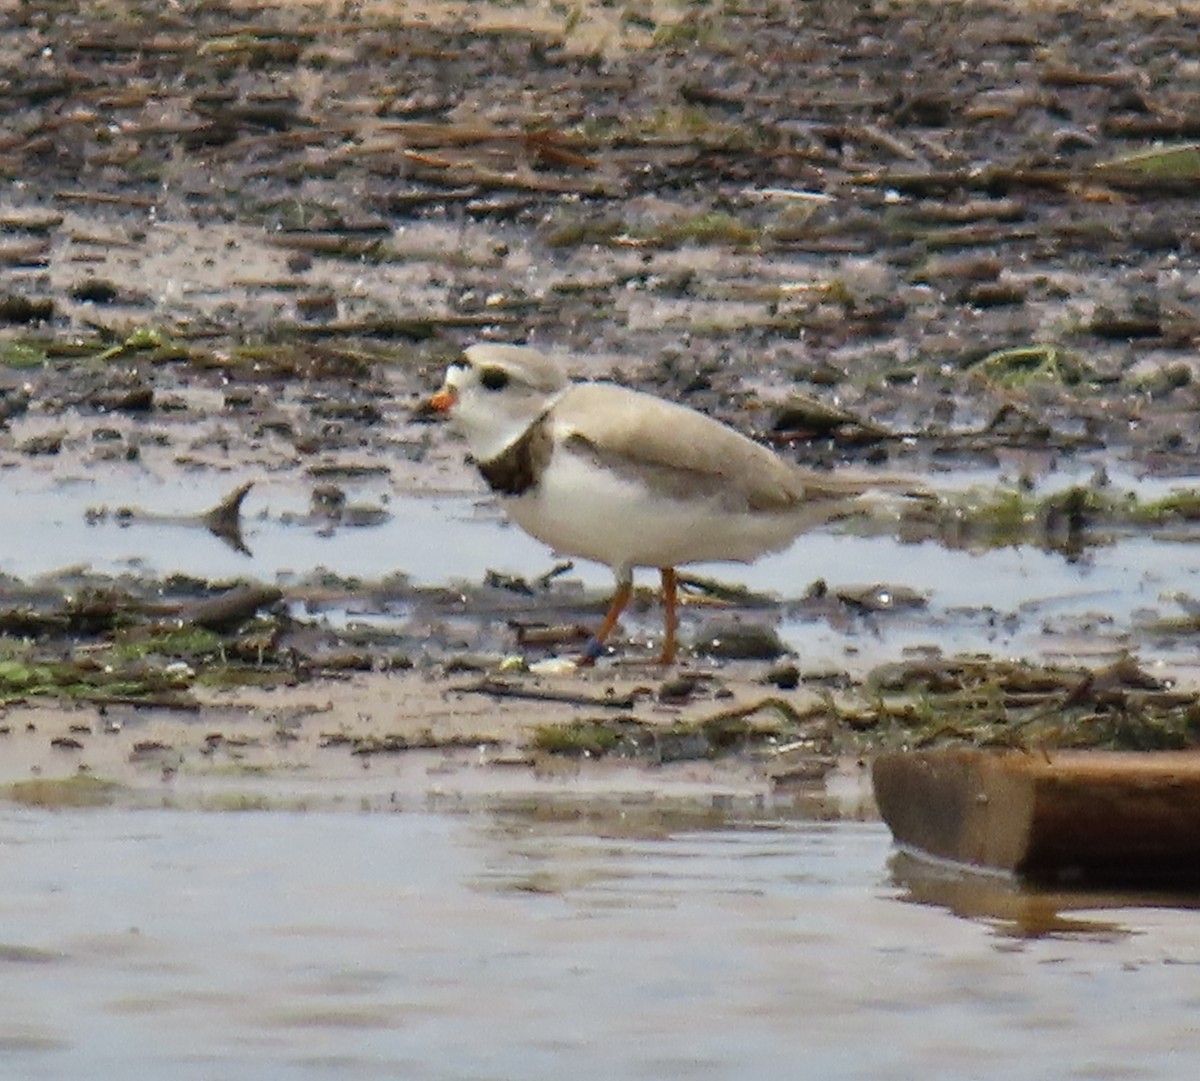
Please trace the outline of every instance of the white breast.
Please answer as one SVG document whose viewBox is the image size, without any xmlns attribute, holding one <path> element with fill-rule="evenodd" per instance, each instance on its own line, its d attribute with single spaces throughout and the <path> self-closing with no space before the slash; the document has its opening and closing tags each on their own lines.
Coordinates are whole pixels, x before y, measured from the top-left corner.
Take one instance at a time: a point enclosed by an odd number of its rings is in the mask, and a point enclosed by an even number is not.
<svg viewBox="0 0 1200 1081">
<path fill-rule="evenodd" d="M 622 477 L 571 451 L 559 446 L 536 486 L 520 496 L 504 498 L 503 504 L 510 517 L 527 532 L 563 554 L 595 560 L 615 568 L 670 567 L 688 563 L 726 560 L 748 562 L 764 553 L 785 548 L 805 526 L 802 515 L 750 513 L 733 513 L 721 509 L 713 499 L 666 499 L 651 493 L 631 476 Z"/>
</svg>

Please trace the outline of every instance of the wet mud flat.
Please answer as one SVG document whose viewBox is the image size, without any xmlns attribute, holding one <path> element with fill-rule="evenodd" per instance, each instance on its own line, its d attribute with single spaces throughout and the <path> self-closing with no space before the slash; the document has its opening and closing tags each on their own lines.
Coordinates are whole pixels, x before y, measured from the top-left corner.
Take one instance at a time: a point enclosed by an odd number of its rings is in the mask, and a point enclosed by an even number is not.
<svg viewBox="0 0 1200 1081">
<path fill-rule="evenodd" d="M 1191 747 L 1200 721 L 1191 654 L 1198 630 L 1188 558 L 1195 536 L 1200 275 L 1200 18 L 1195 7 L 955 4 L 578 6 L 221 4 L 118 6 L 103 15 L 49 2 L 0 7 L 0 105 L 0 479 L 9 527 L 0 546 L 0 687 L 13 781 L 71 772 L 118 782 L 275 768 L 303 746 L 303 772 L 334 777 L 420 749 L 536 771 L 548 757 L 706 764 L 719 757 L 772 792 L 809 770 L 900 744 Z M 572 648 L 603 605 L 604 575 L 511 559 L 499 529 L 469 542 L 431 506 L 449 496 L 487 518 L 461 450 L 420 408 L 454 352 L 476 338 L 532 342 L 565 355 L 575 375 L 616 379 L 706 409 L 809 466 L 852 462 L 918 475 L 939 497 L 845 529 L 870 555 L 821 575 L 803 567 L 744 592 L 741 569 L 699 575 L 686 625 L 693 653 L 679 674 L 629 670 L 619 662 L 653 650 L 652 597 L 642 596 L 620 657 L 595 673 L 539 674 L 537 662 Z M 962 605 L 948 582 L 912 586 L 912 566 L 933 551 L 980 560 L 1016 552 L 1020 566 Z M 1037 560 L 1042 595 L 1098 589 L 1068 613 L 1015 604 L 1009 591 Z M 293 545 L 271 563 L 261 556 L 278 535 Z M 431 548 L 454 556 L 415 566 Z"/>
</svg>

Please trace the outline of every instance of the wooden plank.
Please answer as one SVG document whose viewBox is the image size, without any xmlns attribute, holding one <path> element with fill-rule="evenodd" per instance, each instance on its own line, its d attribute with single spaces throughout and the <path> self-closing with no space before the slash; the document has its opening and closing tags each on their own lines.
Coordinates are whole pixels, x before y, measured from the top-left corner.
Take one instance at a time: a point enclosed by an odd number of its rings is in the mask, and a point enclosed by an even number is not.
<svg viewBox="0 0 1200 1081">
<path fill-rule="evenodd" d="M 1006 871 L 1028 879 L 1047 882 L 1155 886 L 1200 884 L 1200 751 L 1132 753 L 1093 751 L 1034 752 L 965 749 L 883 754 L 873 762 L 873 784 L 881 814 L 899 844 L 941 858 Z"/>
</svg>

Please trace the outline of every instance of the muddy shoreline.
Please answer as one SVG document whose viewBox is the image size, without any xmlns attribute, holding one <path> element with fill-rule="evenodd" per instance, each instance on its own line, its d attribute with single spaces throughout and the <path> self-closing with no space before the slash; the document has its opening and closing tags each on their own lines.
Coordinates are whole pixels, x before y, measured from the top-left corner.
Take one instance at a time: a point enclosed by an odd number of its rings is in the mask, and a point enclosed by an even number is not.
<svg viewBox="0 0 1200 1081">
<path fill-rule="evenodd" d="M 271 773 L 341 780 L 410 755 L 440 754 L 535 778 L 547 760 L 622 761 L 653 770 L 689 770 L 761 795 L 881 747 L 959 741 L 1041 746 L 1193 746 L 1200 714 L 1190 562 L 1197 510 L 1200 307 L 1200 16 L 1193 7 L 949 4 L 664 5 L 640 14 L 585 4 L 564 15 L 551 6 L 250 4 L 119 5 L 115 16 L 42 3 L 0 6 L 0 98 L 8 121 L 0 148 L 0 474 L 9 541 L 0 548 L 0 686 L 6 782 L 76 773 L 149 789 L 194 775 Z M 684 626 L 692 651 L 679 674 L 626 670 L 653 649 L 652 596 L 642 595 L 618 655 L 595 673 L 539 674 L 537 662 L 567 651 L 604 602 L 604 573 L 513 559 L 502 529 L 456 532 L 446 522 L 489 513 L 460 450 L 419 406 L 456 350 L 478 338 L 533 342 L 562 354 L 577 377 L 614 378 L 712 412 L 807 465 L 877 467 L 919 476 L 941 500 L 847 534 L 895 538 L 862 577 L 805 572 L 739 594 L 739 571 L 704 577 Z M 1044 596 L 1104 586 L 1068 615 L 1002 594 L 961 607 L 942 584 L 913 587 L 911 565 L 937 551 L 971 556 L 1004 550 L 1037 565 Z M 702 643 L 741 635 L 746 649 L 715 657 Z M 232 519 L 207 513 L 248 483 Z M 457 553 L 425 566 L 426 549 Z"/>
</svg>

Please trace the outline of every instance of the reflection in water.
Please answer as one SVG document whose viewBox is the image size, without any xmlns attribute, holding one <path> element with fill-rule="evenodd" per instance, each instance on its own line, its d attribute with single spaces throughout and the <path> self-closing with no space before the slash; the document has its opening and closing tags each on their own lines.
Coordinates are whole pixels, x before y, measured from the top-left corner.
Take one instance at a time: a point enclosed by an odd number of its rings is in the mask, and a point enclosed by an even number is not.
<svg viewBox="0 0 1200 1081">
<path fill-rule="evenodd" d="M 1027 885 L 1009 875 L 931 860 L 902 850 L 890 857 L 891 880 L 902 889 L 901 900 L 945 908 L 958 917 L 989 922 L 999 934 L 1021 939 L 1060 935 L 1087 935 L 1095 937 L 1117 937 L 1133 933 L 1133 928 L 1116 919 L 1099 919 L 1074 913 L 1110 912 L 1119 917 L 1119 910 L 1158 906 L 1188 908 L 1200 907 L 1200 896 L 1193 895 L 1046 889 Z"/>
<path fill-rule="evenodd" d="M 957 882 L 955 898 L 897 858 L 889 875 L 890 837 L 878 822 L 743 820 L 705 813 L 656 815 L 652 807 L 599 814 L 233 814 L 0 810 L 5 886 L 0 899 L 0 1076 L 28 1078 L 316 1079 L 421 1078 L 624 1079 L 966 1077 L 1013 1078 L 1185 1077 L 1187 1057 L 1200 1055 L 1195 972 L 1200 956 L 1192 912 L 1133 906 L 1086 935 L 1058 899 L 1037 910 L 1010 898 L 1013 925 L 1053 927 L 1053 912 L 1077 933 L 1022 939 L 1014 950 L 991 931 L 1006 918 L 982 900 L 991 888 Z"/>
</svg>

